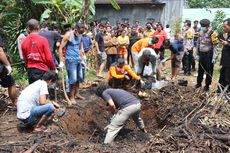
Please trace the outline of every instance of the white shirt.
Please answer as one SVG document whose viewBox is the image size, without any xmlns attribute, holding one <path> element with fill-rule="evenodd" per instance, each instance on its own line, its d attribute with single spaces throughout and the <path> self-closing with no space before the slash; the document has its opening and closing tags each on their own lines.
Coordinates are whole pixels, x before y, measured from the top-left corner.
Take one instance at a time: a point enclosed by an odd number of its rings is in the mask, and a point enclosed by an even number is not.
<svg viewBox="0 0 230 153">
<path fill-rule="evenodd" d="M 34 106 L 38 106 L 40 105 L 39 100 L 40 96 L 49 94 L 48 93 L 48 91 L 47 82 L 43 80 L 39 80 L 31 84 L 23 90 L 18 99 L 17 104 L 17 118 L 22 119 L 27 119 L 30 115 L 30 111 Z"/>
</svg>

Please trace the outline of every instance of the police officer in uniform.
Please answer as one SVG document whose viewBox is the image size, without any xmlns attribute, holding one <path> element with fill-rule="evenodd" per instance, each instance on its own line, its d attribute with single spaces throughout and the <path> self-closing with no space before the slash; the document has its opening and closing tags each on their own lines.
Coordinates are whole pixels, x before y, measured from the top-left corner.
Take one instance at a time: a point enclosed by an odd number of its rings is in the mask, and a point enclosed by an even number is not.
<svg viewBox="0 0 230 153">
<path fill-rule="evenodd" d="M 184 34 L 184 55 L 183 60 L 184 74 L 187 75 L 191 75 L 191 66 L 193 58 L 193 38 L 194 32 L 192 28 L 191 27 L 191 22 L 190 20 L 186 20 L 184 25 L 185 29 Z"/>
<path fill-rule="evenodd" d="M 209 86 L 211 85 L 213 72 L 213 68 L 218 56 L 218 50 L 217 46 L 219 42 L 218 39 L 218 35 L 217 33 L 212 31 L 210 27 L 210 21 L 207 19 L 202 19 L 200 22 L 201 28 L 201 32 L 200 30 L 197 46 L 197 54 L 196 59 L 198 60 L 199 64 L 197 80 L 197 83 L 195 87 L 198 88 L 202 86 L 202 82 L 204 73 L 206 73 L 206 78 L 205 82 L 204 91 L 209 91 Z"/>
<path fill-rule="evenodd" d="M 225 88 L 228 84 L 228 93 L 230 90 L 229 91 L 230 87 L 230 18 L 224 20 L 223 24 L 223 28 L 224 32 L 226 32 L 223 37 L 224 38 L 220 38 L 220 41 L 223 45 L 223 47 L 221 61 L 222 69 L 221 67 L 220 74 L 219 83 L 221 84 L 222 88 Z M 220 92 L 221 90 L 219 89 L 218 91 Z"/>
</svg>

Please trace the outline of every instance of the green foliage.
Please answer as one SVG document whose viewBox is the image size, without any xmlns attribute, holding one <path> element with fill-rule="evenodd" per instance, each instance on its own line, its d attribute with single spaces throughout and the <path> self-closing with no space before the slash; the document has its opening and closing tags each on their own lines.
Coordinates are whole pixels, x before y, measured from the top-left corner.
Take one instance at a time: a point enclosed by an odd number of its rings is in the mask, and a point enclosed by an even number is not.
<svg viewBox="0 0 230 153">
<path fill-rule="evenodd" d="M 116 0 L 111 0 L 111 3 L 113 7 L 117 10 L 120 10 L 120 6 L 117 4 Z"/>
<path fill-rule="evenodd" d="M 230 1 L 228 0 L 187 0 L 187 6 L 190 8 L 229 8 L 230 5 Z"/>
<path fill-rule="evenodd" d="M 172 36 L 174 36 L 174 37 L 180 34 L 181 30 L 182 17 L 176 17 L 172 19 L 171 30 Z"/>
<path fill-rule="evenodd" d="M 212 29 L 217 31 L 219 34 L 223 34 L 223 25 L 222 27 L 223 23 L 223 19 L 224 20 L 226 16 L 225 12 L 221 11 L 223 10 L 218 10 L 215 15 L 215 17 L 213 21 L 211 23 Z"/>
</svg>

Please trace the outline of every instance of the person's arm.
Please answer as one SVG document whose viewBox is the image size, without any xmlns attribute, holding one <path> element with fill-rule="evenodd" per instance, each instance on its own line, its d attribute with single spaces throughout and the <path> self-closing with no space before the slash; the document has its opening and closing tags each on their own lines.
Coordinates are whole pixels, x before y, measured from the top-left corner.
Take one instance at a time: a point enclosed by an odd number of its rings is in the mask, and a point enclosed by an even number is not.
<svg viewBox="0 0 230 153">
<path fill-rule="evenodd" d="M 6 66 L 10 66 L 10 63 L 7 58 L 5 53 L 4 52 L 2 47 L 0 47 L 0 61 Z"/>
<path fill-rule="evenodd" d="M 81 40 L 80 47 L 80 55 L 82 60 L 84 60 L 85 52 L 84 54 L 83 42 Z"/>
<path fill-rule="evenodd" d="M 63 62 L 64 64 L 64 57 L 63 59 L 64 55 L 63 57 L 63 51 L 70 38 L 70 36 L 69 32 L 65 34 L 60 45 L 59 50 L 59 56 L 60 62 Z"/>
<path fill-rule="evenodd" d="M 40 95 L 39 100 L 40 104 L 43 105 L 47 104 L 48 102 L 46 98 L 46 95 Z"/>
<path fill-rule="evenodd" d="M 131 66 L 125 65 L 124 67 L 125 71 L 127 71 L 130 76 L 134 79 L 136 80 L 140 80 L 140 76 L 136 76 L 138 75 L 133 71 L 132 70 L 130 67 Z"/>
<path fill-rule="evenodd" d="M 110 70 L 110 72 L 112 76 L 113 77 L 119 79 L 125 78 L 124 77 L 124 75 L 118 75 L 116 72 L 116 67 L 115 66 L 111 66 L 109 72 Z"/>
<path fill-rule="evenodd" d="M 99 44 L 98 45 L 99 39 L 99 35 L 97 34 L 95 38 L 95 45 L 97 53 L 100 53 Z"/>
<path fill-rule="evenodd" d="M 116 111 L 116 107 L 112 99 L 110 99 L 107 101 L 111 112 L 112 113 L 114 114 Z"/>
<path fill-rule="evenodd" d="M 46 61 L 46 63 L 50 70 L 55 70 L 56 68 L 55 64 L 53 60 L 53 58 L 50 51 L 49 47 L 48 40 L 44 39 L 44 44 L 43 48 L 44 46 L 44 50 Z"/>
</svg>

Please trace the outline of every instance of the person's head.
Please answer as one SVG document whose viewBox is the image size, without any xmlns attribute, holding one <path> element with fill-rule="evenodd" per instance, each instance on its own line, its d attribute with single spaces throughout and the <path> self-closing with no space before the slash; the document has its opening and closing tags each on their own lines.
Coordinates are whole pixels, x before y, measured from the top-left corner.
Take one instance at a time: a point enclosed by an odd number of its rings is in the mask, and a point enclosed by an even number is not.
<svg viewBox="0 0 230 153">
<path fill-rule="evenodd" d="M 163 41 L 163 47 L 167 49 L 170 47 L 171 43 L 169 39 L 167 39 Z"/>
<path fill-rule="evenodd" d="M 105 33 L 104 32 L 105 29 L 103 24 L 100 24 L 99 26 L 99 30 L 101 33 Z"/>
<path fill-rule="evenodd" d="M 116 64 L 117 62 L 116 66 L 119 68 L 122 68 L 125 64 L 125 60 L 122 58 L 118 58 Z"/>
<path fill-rule="evenodd" d="M 143 50 L 143 59 L 145 63 L 148 63 L 150 61 L 151 55 L 151 51 L 147 48 Z"/>
<path fill-rule="evenodd" d="M 40 28 L 47 28 L 48 30 L 48 21 L 45 21 L 40 24 Z"/>
<path fill-rule="evenodd" d="M 158 23 L 156 28 L 158 32 L 162 31 L 163 29 L 163 25 L 160 23 Z"/>
<path fill-rule="evenodd" d="M 83 34 L 85 31 L 85 25 L 81 23 L 77 23 L 75 26 L 75 34 L 77 32 L 79 34 Z"/>
<path fill-rule="evenodd" d="M 135 20 L 134 24 L 136 25 L 134 26 L 139 26 L 140 22 L 137 20 Z"/>
<path fill-rule="evenodd" d="M 132 26 L 131 31 L 132 34 L 136 33 L 137 29 L 135 26 Z"/>
<path fill-rule="evenodd" d="M 187 30 L 191 27 L 191 21 L 190 20 L 186 20 L 184 23 L 184 27 L 186 31 Z"/>
<path fill-rule="evenodd" d="M 230 18 L 226 19 L 225 19 L 223 23 L 223 28 L 224 32 L 229 33 L 230 33 Z"/>
<path fill-rule="evenodd" d="M 45 72 L 41 79 L 47 82 L 48 84 L 49 85 L 50 85 L 56 81 L 57 79 L 57 75 L 55 71 L 48 71 L 46 72 Z"/>
<path fill-rule="evenodd" d="M 102 97 L 103 92 L 107 89 L 110 88 L 107 84 L 102 84 L 100 85 L 96 88 L 95 93 L 97 96 Z"/>
<path fill-rule="evenodd" d="M 106 27 L 106 31 L 107 33 L 111 33 L 112 27 L 110 25 Z"/>
<path fill-rule="evenodd" d="M 149 43 L 150 46 L 155 44 L 158 43 L 159 39 L 158 37 L 152 37 L 152 38 Z"/>
<path fill-rule="evenodd" d="M 139 26 L 138 32 L 140 33 L 144 33 L 144 28 L 140 27 Z"/>
<path fill-rule="evenodd" d="M 27 23 L 27 28 L 30 34 L 32 32 L 37 32 L 39 29 L 39 21 L 38 21 L 35 19 L 30 19 Z"/>
<path fill-rule="evenodd" d="M 197 27 L 198 25 L 198 20 L 195 20 L 194 23 L 194 27 Z"/>
<path fill-rule="evenodd" d="M 147 30 L 151 30 L 152 26 L 153 25 L 149 22 L 146 23 L 146 28 Z"/>
<path fill-rule="evenodd" d="M 169 28 L 171 26 L 168 24 L 167 23 L 166 28 Z"/>
<path fill-rule="evenodd" d="M 206 32 L 207 32 L 210 26 L 210 20 L 206 19 L 202 19 L 200 22 L 201 27 L 201 31 L 205 33 Z"/>
<path fill-rule="evenodd" d="M 111 30 L 111 37 L 115 37 L 116 35 L 115 30 Z"/>
<path fill-rule="evenodd" d="M 126 34 L 126 30 L 123 29 L 121 33 L 121 35 L 123 38 Z"/>
</svg>

